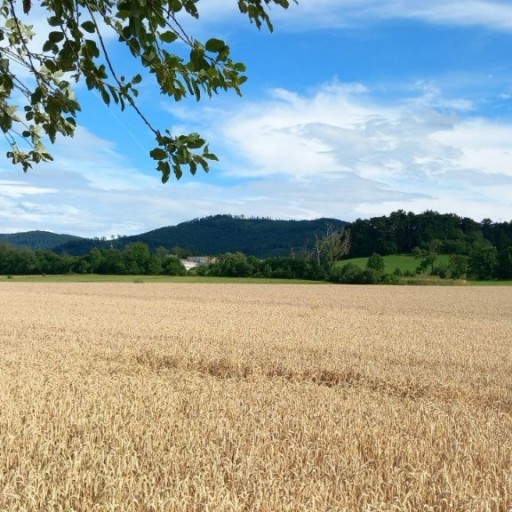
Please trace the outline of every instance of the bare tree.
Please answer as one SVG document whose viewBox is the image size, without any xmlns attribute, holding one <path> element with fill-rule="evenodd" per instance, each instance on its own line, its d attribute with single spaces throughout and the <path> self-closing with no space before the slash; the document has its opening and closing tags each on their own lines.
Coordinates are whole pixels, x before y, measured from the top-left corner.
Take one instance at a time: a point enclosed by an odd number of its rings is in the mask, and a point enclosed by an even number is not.
<svg viewBox="0 0 512 512">
<path fill-rule="evenodd" d="M 351 245 L 350 236 L 350 230 L 342 228 L 337 231 L 331 223 L 327 225 L 326 234 L 322 236 L 315 234 L 314 252 L 316 256 L 318 265 L 324 260 L 329 266 L 331 265 L 345 255 L 349 253 Z"/>
</svg>

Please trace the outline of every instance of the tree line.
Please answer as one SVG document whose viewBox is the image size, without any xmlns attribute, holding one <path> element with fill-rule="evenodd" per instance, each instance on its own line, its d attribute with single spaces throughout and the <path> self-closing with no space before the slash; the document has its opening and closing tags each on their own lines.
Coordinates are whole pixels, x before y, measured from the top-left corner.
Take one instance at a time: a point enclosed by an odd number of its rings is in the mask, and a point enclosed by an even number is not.
<svg viewBox="0 0 512 512">
<path fill-rule="evenodd" d="M 512 223 L 494 223 L 486 218 L 480 223 L 451 214 L 441 214 L 429 211 L 419 214 L 399 210 L 387 216 L 355 221 L 350 224 L 334 224 L 325 222 L 323 230 L 316 230 L 312 239 L 306 240 L 301 249 L 290 248 L 288 256 L 259 257 L 244 251 L 221 252 L 209 265 L 198 267 L 193 272 L 202 275 L 233 277 L 254 277 L 322 280 L 346 283 L 398 283 L 402 277 L 413 277 L 415 272 L 405 276 L 399 268 L 386 273 L 381 260 L 382 256 L 399 253 L 412 254 L 417 260 L 417 273 L 435 275 L 441 278 L 504 279 L 512 279 Z M 91 247 L 87 254 L 75 255 L 42 249 L 34 250 L 17 248 L 7 244 L 0 244 L 0 275 L 87 273 L 129 275 L 181 275 L 187 272 L 180 260 L 193 253 L 188 248 L 174 245 L 171 250 L 160 246 L 155 249 L 141 241 L 130 242 L 121 248 L 113 246 L 108 247 Z M 225 216 L 212 218 L 215 222 L 228 223 L 233 228 L 233 222 L 242 221 L 246 224 L 251 220 Z M 343 260 L 355 257 L 368 257 L 368 264 L 365 268 Z M 271 222 L 267 219 L 257 219 L 258 228 L 261 222 Z M 203 225 L 202 220 L 189 223 Z"/>
<path fill-rule="evenodd" d="M 309 221 L 276 220 L 261 218 L 246 218 L 227 215 L 216 215 L 181 223 L 176 226 L 162 228 L 138 235 L 117 238 L 113 240 L 87 239 L 71 240 L 55 248 L 56 252 L 78 255 L 85 254 L 95 247 L 108 247 L 112 245 L 119 250 L 134 242 L 145 242 L 153 252 L 160 246 L 171 247 L 178 245 L 189 249 L 192 254 L 216 254 L 242 252 L 264 259 L 276 256 L 289 256 L 291 252 L 314 251 L 318 238 L 324 236 L 329 225 L 336 230 L 351 229 L 351 247 L 348 257 L 368 257 L 374 253 L 384 255 L 412 253 L 415 247 L 426 248 L 432 243 L 438 244 L 437 251 L 441 254 L 469 255 L 476 243 L 490 243 L 500 252 L 512 246 L 512 222 L 492 222 L 489 218 L 478 222 L 466 217 L 429 211 L 418 214 L 398 210 L 387 216 L 358 219 L 349 224 L 335 219 L 320 219 Z"/>
<path fill-rule="evenodd" d="M 122 249 L 93 247 L 86 255 L 78 256 L 57 253 L 47 249 L 33 250 L 13 247 L 7 244 L 0 244 L 0 274 L 11 275 L 86 273 L 124 275 L 183 275 L 187 273 L 181 259 L 191 254 L 185 249 L 176 245 L 171 251 L 161 246 L 152 252 L 148 245 L 142 242 L 133 242 Z M 324 235 L 316 239 L 314 251 L 293 252 L 289 257 L 280 256 L 262 259 L 241 252 L 223 253 L 214 258 L 210 264 L 196 267 L 192 272 L 203 276 L 250 277 L 324 280 L 328 278 L 330 266 L 347 252 L 350 246 L 350 231 L 336 230 L 333 226 L 328 226 Z"/>
<path fill-rule="evenodd" d="M 230 252 L 243 252 L 263 259 L 278 256 L 288 256 L 292 250 L 299 251 L 314 245 L 316 236 L 324 234 L 328 225 L 340 230 L 347 223 L 334 219 L 296 220 L 284 220 L 226 215 L 213 215 L 180 223 L 175 226 L 164 227 L 136 235 L 115 237 L 114 239 L 77 239 L 67 240 L 53 249 L 57 252 L 79 255 L 88 253 L 93 247 L 111 247 L 121 249 L 134 242 L 144 242 L 153 252 L 161 246 L 171 248 L 177 245 L 188 249 L 191 254 L 203 254 L 214 255 Z"/>
<path fill-rule="evenodd" d="M 74 256 L 66 254 L 58 254 L 51 250 L 35 250 L 15 248 L 6 244 L 0 244 L 0 274 L 9 275 L 52 274 L 64 274 L 71 273 L 84 274 L 89 273 L 123 275 L 183 275 L 187 273 L 185 268 L 177 255 L 162 247 L 153 252 L 150 251 L 147 245 L 141 242 L 136 242 L 127 246 L 122 250 L 114 248 L 92 248 L 87 255 L 79 256 Z"/>
<path fill-rule="evenodd" d="M 43 274 L 50 275 L 74 273 L 78 274 L 131 275 L 185 275 L 187 272 L 180 258 L 188 255 L 187 251 L 180 247 L 175 247 L 172 251 L 161 247 L 151 253 L 147 243 L 135 242 L 120 250 L 116 248 L 92 248 L 87 255 L 77 256 L 57 253 L 47 249 L 30 250 L 17 248 L 6 244 L 0 244 L 0 275 L 22 275 Z M 290 257 L 277 257 L 262 259 L 239 252 L 219 254 L 210 264 L 196 267 L 190 273 L 206 276 L 247 277 L 324 280 L 328 274 L 327 258 L 331 257 L 324 250 L 319 261 L 316 253 L 291 255 Z"/>
<path fill-rule="evenodd" d="M 500 251 L 512 246 L 512 222 L 494 222 L 489 219 L 485 219 L 480 222 L 453 214 L 443 214 L 433 211 L 426 211 L 420 214 L 398 210 L 387 216 L 374 217 L 369 219 L 358 219 L 348 225 L 352 235 L 350 257 L 366 257 L 374 253 L 384 255 L 412 253 L 415 247 L 426 248 L 433 243 L 437 244 L 437 251 L 441 254 L 452 254 L 469 255 L 477 244 L 490 244 Z"/>
</svg>

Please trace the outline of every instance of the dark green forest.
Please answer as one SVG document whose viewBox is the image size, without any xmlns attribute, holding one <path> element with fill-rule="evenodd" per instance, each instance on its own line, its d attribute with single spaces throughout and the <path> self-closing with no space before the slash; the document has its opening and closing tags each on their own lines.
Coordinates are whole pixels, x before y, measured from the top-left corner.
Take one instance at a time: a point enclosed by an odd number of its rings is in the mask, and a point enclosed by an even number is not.
<svg viewBox="0 0 512 512">
<path fill-rule="evenodd" d="M 0 234 L 0 243 L 5 243 L 18 248 L 35 249 L 50 249 L 54 250 L 59 246 L 74 241 L 85 240 L 82 238 L 77 236 L 57 234 L 46 231 L 29 231 L 31 232 L 8 234 Z"/>
<path fill-rule="evenodd" d="M 227 252 L 241 252 L 263 258 L 289 255 L 292 250 L 301 251 L 314 242 L 315 235 L 325 231 L 328 224 L 340 230 L 347 223 L 334 219 L 298 220 L 277 220 L 265 218 L 249 218 L 227 215 L 215 215 L 153 230 L 143 234 L 106 240 L 90 239 L 69 240 L 53 248 L 56 252 L 74 255 L 84 255 L 94 247 L 113 247 L 121 250 L 133 242 L 144 242 L 153 251 L 162 246 L 167 248 L 180 247 L 189 254 L 202 255 L 215 255 Z"/>
<path fill-rule="evenodd" d="M 399 269 L 392 275 L 386 275 L 379 257 L 394 254 L 413 254 L 418 262 L 418 272 L 443 278 L 512 279 L 512 222 L 494 222 L 487 218 L 479 222 L 452 214 L 442 214 L 432 211 L 416 214 L 399 210 L 387 216 L 361 219 L 348 223 L 333 219 L 320 219 L 313 221 L 290 221 L 220 215 L 203 218 L 129 237 L 118 237 L 114 239 L 87 239 L 41 232 L 28 233 L 0 236 L 0 274 L 5 275 L 76 273 L 178 275 L 186 272 L 179 259 L 191 255 L 206 255 L 214 257 L 209 265 L 199 267 L 192 272 L 215 276 L 297 278 L 338 282 L 397 282 L 401 277 Z M 367 268 L 361 269 L 350 263 L 346 265 L 338 260 L 358 257 L 369 258 Z M 324 242 L 328 240 L 345 240 L 345 251 L 335 253 Z M 440 264 L 438 256 L 442 254 L 450 256 Z M 48 249 L 49 242 L 56 244 Z"/>
</svg>

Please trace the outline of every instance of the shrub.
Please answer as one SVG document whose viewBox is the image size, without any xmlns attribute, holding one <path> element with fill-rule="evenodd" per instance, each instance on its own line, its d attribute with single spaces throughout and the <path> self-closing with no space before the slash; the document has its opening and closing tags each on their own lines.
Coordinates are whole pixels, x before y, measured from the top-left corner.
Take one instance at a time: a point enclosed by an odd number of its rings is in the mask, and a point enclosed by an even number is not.
<svg viewBox="0 0 512 512">
<path fill-rule="evenodd" d="M 468 273 L 469 257 L 465 255 L 459 255 L 455 254 L 450 256 L 449 263 L 449 268 L 451 275 L 454 279 L 458 279 L 465 276 Z"/>
<path fill-rule="evenodd" d="M 391 284 L 393 285 L 402 283 L 401 282 L 399 277 L 400 276 L 395 273 L 391 274 L 384 274 L 381 279 L 382 284 Z"/>
<path fill-rule="evenodd" d="M 360 276 L 359 277 L 359 283 L 362 284 L 376 284 L 380 281 L 382 274 L 381 272 L 375 269 L 371 268 L 366 268 L 368 269 L 363 270 Z"/>
<path fill-rule="evenodd" d="M 344 284 L 375 284 L 379 282 L 381 274 L 375 270 L 370 268 L 362 269 L 357 265 L 353 263 L 348 263 L 341 267 L 337 266 L 332 267 L 329 277 L 329 281 Z"/>
<path fill-rule="evenodd" d="M 377 253 L 374 253 L 368 258 L 367 263 L 367 268 L 370 269 L 374 270 L 381 273 L 384 273 L 385 269 L 385 263 L 384 259 L 381 255 Z"/>
<path fill-rule="evenodd" d="M 164 261 L 163 266 L 163 272 L 168 275 L 178 276 L 182 275 L 186 275 L 187 272 L 183 264 L 177 256 L 171 255 Z"/>
<path fill-rule="evenodd" d="M 438 276 L 443 279 L 449 278 L 451 275 L 450 270 L 448 265 L 444 264 L 438 264 L 433 268 L 432 275 L 437 276 Z"/>
</svg>

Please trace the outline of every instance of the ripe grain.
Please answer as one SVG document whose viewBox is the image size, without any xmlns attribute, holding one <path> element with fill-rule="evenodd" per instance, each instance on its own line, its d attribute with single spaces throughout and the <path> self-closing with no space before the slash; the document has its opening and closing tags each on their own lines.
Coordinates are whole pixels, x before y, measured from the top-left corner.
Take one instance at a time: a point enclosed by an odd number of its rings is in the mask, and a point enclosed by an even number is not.
<svg viewBox="0 0 512 512">
<path fill-rule="evenodd" d="M 305 511 L 456 511 L 509 512 L 512 508 L 512 288 L 465 288 L 196 284 L 56 284 L 2 283 L 0 287 L 0 510 L 13 511 Z"/>
</svg>

